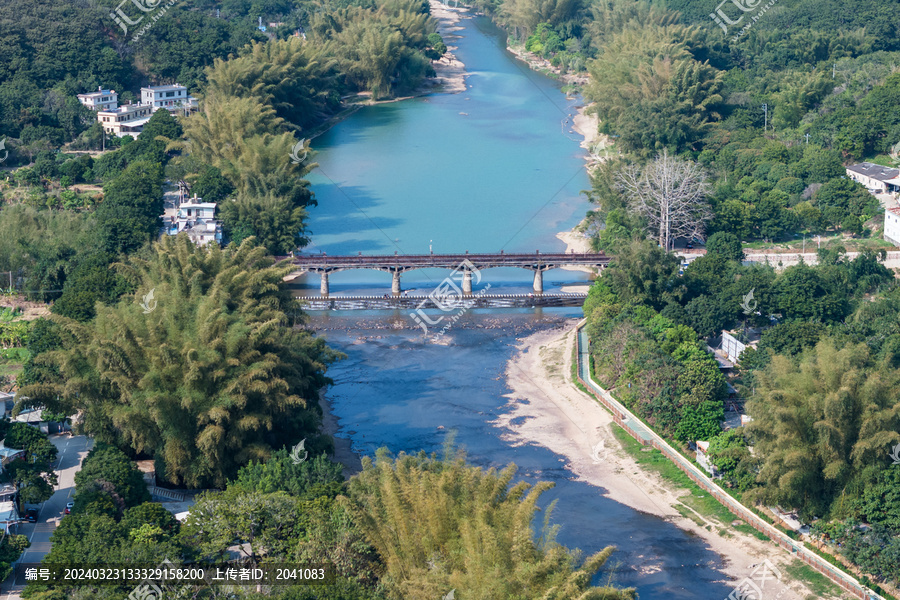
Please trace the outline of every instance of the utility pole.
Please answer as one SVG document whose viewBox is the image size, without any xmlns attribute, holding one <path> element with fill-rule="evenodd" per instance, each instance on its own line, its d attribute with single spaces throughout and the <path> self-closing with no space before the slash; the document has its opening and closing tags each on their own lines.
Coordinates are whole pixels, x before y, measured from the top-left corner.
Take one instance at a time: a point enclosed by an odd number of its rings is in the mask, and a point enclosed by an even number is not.
<svg viewBox="0 0 900 600">
<path fill-rule="evenodd" d="M 833 68 L 833 79 L 837 78 L 836 77 L 836 63 L 834 63 Z"/>
<path fill-rule="evenodd" d="M 810 144 L 809 143 L 809 140 L 810 134 L 808 133 L 805 134 L 806 140 L 806 145 Z"/>
<path fill-rule="evenodd" d="M 764 110 L 765 117 L 764 124 L 764 134 L 767 130 L 767 113 L 768 107 L 767 103 L 763 103 L 762 107 Z"/>
</svg>

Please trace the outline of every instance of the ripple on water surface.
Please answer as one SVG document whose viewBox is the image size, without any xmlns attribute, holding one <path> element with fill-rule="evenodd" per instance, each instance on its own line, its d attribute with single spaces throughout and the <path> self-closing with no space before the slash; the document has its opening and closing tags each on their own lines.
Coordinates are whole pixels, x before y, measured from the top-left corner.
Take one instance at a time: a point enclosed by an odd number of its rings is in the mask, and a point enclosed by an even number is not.
<svg viewBox="0 0 900 600">
<path fill-rule="evenodd" d="M 391 452 L 439 452 L 448 434 L 456 432 L 456 443 L 467 451 L 469 462 L 485 468 L 517 463 L 520 477 L 530 481 L 551 481 L 557 486 L 542 497 L 542 507 L 558 498 L 553 521 L 562 526 L 557 540 L 570 547 L 578 547 L 588 555 L 610 544 L 619 547 L 607 567 L 617 570 L 613 580 L 620 585 L 637 587 L 642 600 L 682 598 L 722 599 L 732 590 L 722 582 L 721 558 L 707 549 L 703 541 L 655 516 L 644 514 L 602 496 L 603 489 L 573 479 L 563 457 L 536 445 L 516 445 L 503 439 L 508 431 L 490 424 L 505 411 L 509 391 L 503 375 L 519 339 L 539 329 L 558 327 L 581 311 L 560 310 L 539 316 L 473 312 L 463 317 L 445 337 L 445 344 L 424 343 L 419 329 L 398 329 L 397 317 L 360 316 L 316 317 L 312 323 L 333 346 L 349 355 L 347 359 L 333 366 L 329 373 L 337 383 L 327 394 L 341 426 L 339 435 L 350 438 L 355 452 L 371 456 L 378 447 L 386 446 Z M 611 575 L 608 571 L 599 574 L 599 581 Z"/>
</svg>

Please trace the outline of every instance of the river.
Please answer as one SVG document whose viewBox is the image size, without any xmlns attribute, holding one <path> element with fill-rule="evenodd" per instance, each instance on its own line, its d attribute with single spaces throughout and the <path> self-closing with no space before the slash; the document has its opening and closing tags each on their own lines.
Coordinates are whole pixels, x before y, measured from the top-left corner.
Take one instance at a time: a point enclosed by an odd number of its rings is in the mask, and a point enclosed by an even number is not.
<svg viewBox="0 0 900 600">
<path fill-rule="evenodd" d="M 589 186 L 578 137 L 570 131 L 574 109 L 554 81 L 530 71 L 505 51 L 503 34 L 484 18 L 462 20 L 456 54 L 469 71 L 466 93 L 444 94 L 364 108 L 313 141 L 321 169 L 310 176 L 320 206 L 311 209 L 313 252 L 381 254 L 438 252 L 563 250 L 564 245 L 554 236 L 577 223 L 589 207 L 579 192 Z M 671 524 L 604 497 L 600 489 L 574 479 L 563 458 L 538 445 L 515 445 L 493 421 L 507 410 L 506 362 L 513 356 L 517 339 L 539 329 L 560 326 L 564 319 L 581 315 L 580 309 L 470 311 L 437 344 L 426 342 L 405 314 L 368 312 L 313 314 L 312 326 L 349 358 L 333 366 L 328 374 L 336 381 L 327 396 L 341 427 L 338 435 L 349 439 L 356 453 L 371 456 L 382 445 L 395 452 L 439 451 L 451 431 L 474 465 L 500 468 L 513 461 L 520 467 L 519 475 L 528 481 L 547 480 L 557 485 L 542 498 L 541 507 L 559 499 L 553 521 L 561 526 L 558 541 L 589 554 L 611 544 L 620 549 L 597 579 L 637 588 L 642 600 L 685 598 L 722 599 L 731 591 L 719 557 L 700 540 Z M 389 289 L 390 277 L 384 273 L 350 271 L 331 275 L 332 292 L 345 293 Z M 481 284 L 512 290 L 530 288 L 529 271 L 485 270 Z M 404 286 L 428 290 L 447 273 L 404 273 Z M 552 271 L 545 276 L 545 289 L 586 279 L 580 272 Z M 316 278 L 305 285 L 318 289 Z"/>
</svg>

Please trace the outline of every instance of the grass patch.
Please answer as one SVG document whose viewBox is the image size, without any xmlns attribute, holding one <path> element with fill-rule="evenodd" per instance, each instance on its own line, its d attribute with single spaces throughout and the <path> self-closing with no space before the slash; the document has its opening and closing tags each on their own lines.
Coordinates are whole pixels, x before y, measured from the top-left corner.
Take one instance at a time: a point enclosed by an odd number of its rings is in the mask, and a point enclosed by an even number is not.
<svg viewBox="0 0 900 600">
<path fill-rule="evenodd" d="M 707 525 L 701 522 L 697 515 L 718 520 L 720 524 L 745 534 L 753 535 L 759 539 L 769 541 L 769 537 L 759 532 L 748 524 L 730 525 L 737 517 L 715 498 L 697 485 L 680 469 L 655 448 L 643 446 L 618 425 L 612 425 L 612 432 L 624 449 L 640 467 L 657 474 L 666 481 L 690 493 L 678 497 L 683 506 L 674 506 L 679 513 L 702 526 Z"/>
<path fill-rule="evenodd" d="M 826 595 L 841 597 L 843 593 L 841 589 L 833 583 L 826 577 L 799 560 L 795 560 L 785 567 L 785 571 L 791 578 L 805 582 L 815 594 L 816 596 L 820 598 Z"/>
<path fill-rule="evenodd" d="M 24 362 L 26 361 L 30 354 L 28 350 L 24 348 L 11 348 L 9 349 L 0 349 L 0 376 L 9 376 L 18 374 L 22 370 Z"/>
</svg>

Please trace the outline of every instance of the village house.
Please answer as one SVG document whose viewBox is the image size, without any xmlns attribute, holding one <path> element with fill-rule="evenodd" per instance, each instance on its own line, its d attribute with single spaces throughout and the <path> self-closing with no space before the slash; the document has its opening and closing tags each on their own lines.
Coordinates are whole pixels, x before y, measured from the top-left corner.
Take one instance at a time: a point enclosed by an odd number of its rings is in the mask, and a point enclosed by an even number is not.
<svg viewBox="0 0 900 600">
<path fill-rule="evenodd" d="M 185 233 L 196 244 L 202 246 L 213 242 L 221 244 L 223 235 L 221 221 L 215 217 L 217 203 L 206 203 L 195 195 L 190 198 L 183 199 L 176 208 L 167 210 L 165 214 L 161 216 L 164 234 L 174 235 Z"/>
<path fill-rule="evenodd" d="M 141 88 L 141 104 L 151 106 L 154 112 L 159 109 L 162 108 L 172 111 L 185 108 L 190 109 L 196 108 L 197 104 L 197 99 L 189 96 L 186 87 L 178 84 L 173 85 L 146 87 Z"/>
<path fill-rule="evenodd" d="M 895 246 L 900 247 L 900 207 L 898 207 L 885 209 L 884 234 L 884 239 Z"/>
<path fill-rule="evenodd" d="M 142 130 L 144 125 L 148 122 L 152 115 L 152 111 L 151 107 L 143 105 L 124 105 L 115 109 L 99 111 L 97 115 L 98 121 L 107 133 L 120 137 L 127 135 L 138 136 Z"/>
<path fill-rule="evenodd" d="M 116 109 L 118 105 L 118 94 L 113 90 L 105 90 L 99 86 L 98 91 L 84 94 L 78 94 L 77 97 L 81 104 L 93 111 L 106 111 Z"/>
<path fill-rule="evenodd" d="M 121 137 L 127 134 L 137 138 L 154 112 L 163 108 L 172 112 L 190 112 L 197 109 L 198 103 L 196 99 L 188 95 L 186 86 L 176 85 L 154 86 L 141 88 L 141 102 L 137 104 L 128 104 L 118 107 L 118 96 L 115 91 L 100 89 L 96 92 L 78 95 L 79 101 L 87 107 L 97 111 L 97 119 L 106 133 Z"/>
<path fill-rule="evenodd" d="M 897 193 L 900 189 L 900 170 L 887 167 L 867 162 L 862 163 L 846 167 L 847 176 L 860 183 L 870 190 L 877 193 Z"/>
</svg>

